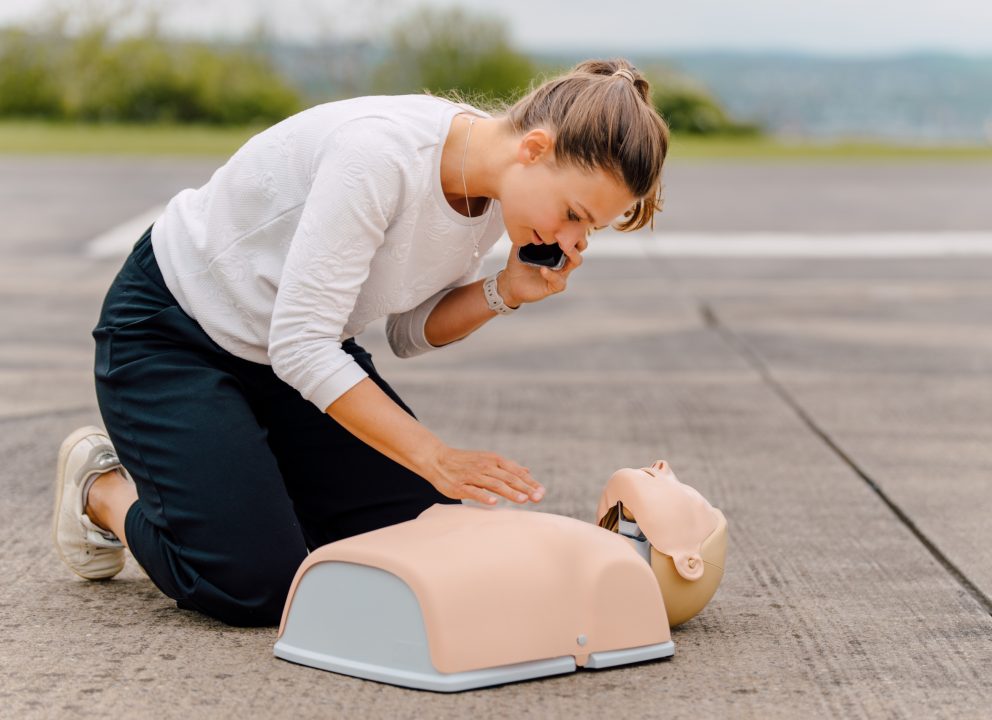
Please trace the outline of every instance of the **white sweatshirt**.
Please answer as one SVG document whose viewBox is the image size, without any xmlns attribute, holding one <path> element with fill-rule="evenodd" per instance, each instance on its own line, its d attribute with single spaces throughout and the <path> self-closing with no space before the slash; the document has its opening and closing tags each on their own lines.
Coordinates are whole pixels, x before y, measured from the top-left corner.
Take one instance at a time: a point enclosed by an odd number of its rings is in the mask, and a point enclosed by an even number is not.
<svg viewBox="0 0 992 720">
<path fill-rule="evenodd" d="M 425 319 L 449 290 L 478 280 L 482 257 L 504 232 L 498 201 L 491 201 L 484 215 L 471 219 L 456 212 L 445 199 L 440 182 L 440 157 L 453 117 L 462 111 L 489 117 L 473 107 L 425 95 L 358 98 L 320 105 L 299 113 L 254 136 L 200 188 L 182 190 L 169 203 L 152 230 L 152 247 L 167 285 L 181 306 L 219 346 L 239 357 L 272 366 L 275 374 L 323 410 L 368 374 L 340 347 L 343 340 L 358 335 L 369 322 L 386 315 L 390 348 L 402 358 L 432 350 L 424 335 Z M 479 257 L 473 257 L 477 236 Z"/>
</svg>

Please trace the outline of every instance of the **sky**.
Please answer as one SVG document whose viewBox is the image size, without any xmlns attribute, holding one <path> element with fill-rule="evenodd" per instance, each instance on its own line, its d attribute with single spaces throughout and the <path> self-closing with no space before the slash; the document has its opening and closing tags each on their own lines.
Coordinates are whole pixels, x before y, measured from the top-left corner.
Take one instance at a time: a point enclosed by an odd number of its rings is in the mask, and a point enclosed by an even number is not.
<svg viewBox="0 0 992 720">
<path fill-rule="evenodd" d="M 71 8 L 70 15 L 91 4 L 155 4 L 166 9 L 161 27 L 177 34 L 208 36 L 244 34 L 261 21 L 276 37 L 306 41 L 370 34 L 370 29 L 385 28 L 416 5 L 458 6 L 477 14 L 486 14 L 504 19 L 517 46 L 527 51 L 590 50 L 677 52 L 690 50 L 797 51 L 828 55 L 883 55 L 926 50 L 992 56 L 992 0 L 679 0 L 495 0 L 235 0 L 1 0 L 0 24 L 29 20 L 54 5 Z"/>
</svg>

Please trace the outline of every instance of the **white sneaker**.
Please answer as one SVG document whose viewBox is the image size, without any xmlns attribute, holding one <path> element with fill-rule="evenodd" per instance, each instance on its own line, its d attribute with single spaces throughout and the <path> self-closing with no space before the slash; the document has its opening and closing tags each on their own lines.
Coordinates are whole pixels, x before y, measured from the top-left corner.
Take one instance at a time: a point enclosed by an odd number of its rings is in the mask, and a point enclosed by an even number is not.
<svg viewBox="0 0 992 720">
<path fill-rule="evenodd" d="M 66 565 L 77 574 L 86 579 L 108 579 L 119 573 L 125 565 L 124 546 L 114 534 L 97 526 L 84 512 L 86 496 L 93 481 L 102 474 L 115 468 L 124 470 L 106 433 L 98 427 L 88 426 L 76 430 L 64 440 L 59 450 L 55 492 L 55 509 L 53 521 L 53 538 L 55 546 Z"/>
</svg>

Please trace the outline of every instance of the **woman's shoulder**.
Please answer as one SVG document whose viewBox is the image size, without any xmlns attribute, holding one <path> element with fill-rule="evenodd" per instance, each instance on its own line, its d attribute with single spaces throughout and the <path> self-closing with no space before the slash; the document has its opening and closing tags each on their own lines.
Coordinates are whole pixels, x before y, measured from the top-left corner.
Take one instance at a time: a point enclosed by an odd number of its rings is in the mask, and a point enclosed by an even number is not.
<svg viewBox="0 0 992 720">
<path fill-rule="evenodd" d="M 330 102 L 315 106 L 300 113 L 310 121 L 319 123 L 330 131 L 346 124 L 353 128 L 360 127 L 365 121 L 386 129 L 392 125 L 395 131 L 413 134 L 420 132 L 436 136 L 445 118 L 463 111 L 465 107 L 442 98 L 424 94 L 392 95 L 365 96 Z M 392 121 L 375 123 L 375 120 Z"/>
<path fill-rule="evenodd" d="M 427 94 L 362 96 L 318 104 L 289 117 L 260 133 L 247 143 L 244 149 L 250 152 L 274 146 L 285 154 L 291 150 L 319 156 L 332 147 L 354 146 L 366 148 L 380 146 L 402 154 L 417 154 L 443 144 L 452 117 L 460 112 L 474 111 L 470 106 Z"/>
<path fill-rule="evenodd" d="M 317 104 L 286 118 L 249 139 L 236 153 L 238 157 L 277 152 L 283 157 L 321 156 L 329 147 L 347 145 L 370 147 L 381 146 L 397 152 L 417 153 L 427 148 L 436 147 L 446 136 L 451 117 L 469 107 L 427 94 L 363 96 Z"/>
<path fill-rule="evenodd" d="M 461 111 L 448 102 L 426 95 L 405 95 L 401 96 L 366 96 L 322 104 L 300 113 L 295 122 L 299 130 L 299 136 L 309 137 L 314 159 L 319 162 L 327 158 L 346 158 L 371 162 L 408 164 L 411 169 L 425 163 L 429 164 L 433 149 L 444 142 L 451 116 Z"/>
</svg>

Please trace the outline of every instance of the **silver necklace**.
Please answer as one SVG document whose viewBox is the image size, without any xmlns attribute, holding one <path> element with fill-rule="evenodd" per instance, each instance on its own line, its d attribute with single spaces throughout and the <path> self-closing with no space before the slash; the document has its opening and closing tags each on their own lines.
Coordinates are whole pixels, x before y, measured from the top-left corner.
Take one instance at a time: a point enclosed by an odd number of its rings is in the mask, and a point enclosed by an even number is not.
<svg viewBox="0 0 992 720">
<path fill-rule="evenodd" d="M 465 177 L 465 163 L 471 132 L 474 125 L 475 117 L 469 119 L 470 124 L 467 132 L 465 145 L 461 165 L 461 174 L 466 202 L 466 207 L 470 221 L 472 216 Z M 479 246 L 480 240 L 475 231 L 474 223 L 469 226 L 474 240 L 474 245 L 473 258 L 479 258 Z"/>
</svg>

